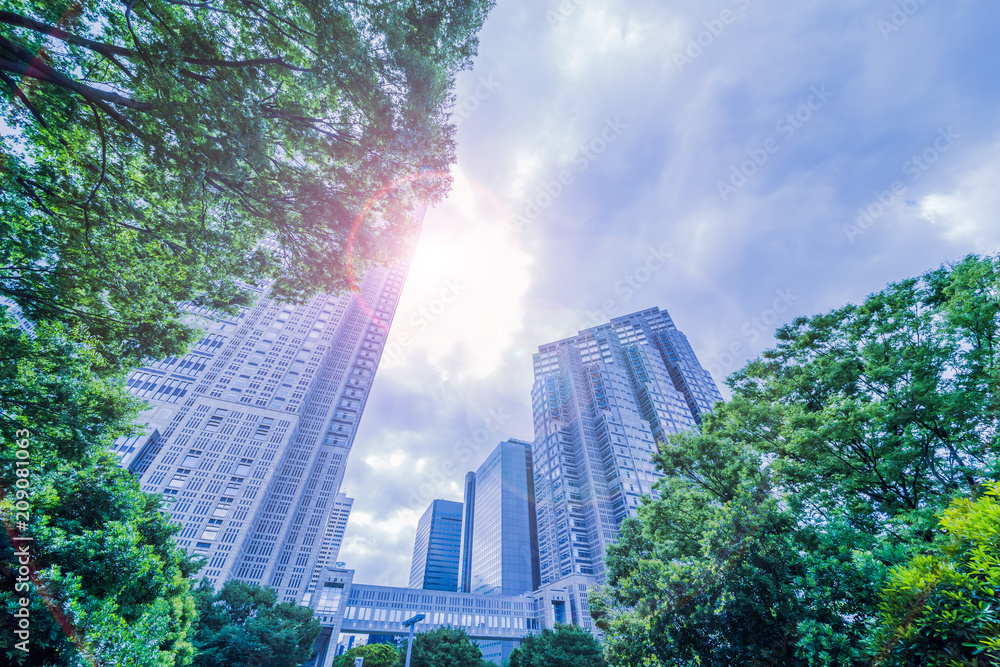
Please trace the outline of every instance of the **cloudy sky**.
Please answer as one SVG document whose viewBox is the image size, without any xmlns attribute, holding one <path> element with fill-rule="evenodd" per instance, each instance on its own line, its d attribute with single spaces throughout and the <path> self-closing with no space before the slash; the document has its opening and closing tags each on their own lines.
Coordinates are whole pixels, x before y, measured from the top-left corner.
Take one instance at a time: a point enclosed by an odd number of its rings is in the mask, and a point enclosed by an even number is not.
<svg viewBox="0 0 1000 667">
<path fill-rule="evenodd" d="M 531 355 L 537 347 L 612 317 L 655 306 L 669 311 L 717 382 L 768 347 L 775 327 L 797 315 L 821 313 L 973 252 L 989 254 L 1000 249 L 1000 50 L 996 45 L 1000 5 L 986 0 L 818 0 L 778 3 L 761 0 L 499 0 L 483 32 L 476 67 L 459 78 L 457 110 L 459 157 L 451 198 L 429 214 L 347 471 L 345 491 L 356 500 L 340 559 L 357 570 L 356 582 L 406 585 L 417 519 L 433 498 L 461 500 L 461 480 L 504 437 L 533 438 L 530 405 Z"/>
</svg>

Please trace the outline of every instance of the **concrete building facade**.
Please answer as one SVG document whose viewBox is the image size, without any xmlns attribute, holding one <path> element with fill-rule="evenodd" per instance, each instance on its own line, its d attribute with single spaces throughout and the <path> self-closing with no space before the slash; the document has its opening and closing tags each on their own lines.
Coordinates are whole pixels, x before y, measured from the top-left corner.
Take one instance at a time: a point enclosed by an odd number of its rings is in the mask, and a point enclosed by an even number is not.
<svg viewBox="0 0 1000 667">
<path fill-rule="evenodd" d="M 318 295 L 301 305 L 286 305 L 268 297 L 262 289 L 255 305 L 232 317 L 188 308 L 206 324 L 206 334 L 183 359 L 170 358 L 134 371 L 127 380 L 130 392 L 151 402 L 145 417 L 150 434 L 115 446 L 123 465 L 137 474 L 145 491 L 163 494 L 172 519 L 182 526 L 178 544 L 209 559 L 204 574 L 218 586 L 231 577 L 276 588 L 282 601 L 302 602 L 318 568 L 328 563 L 336 532 L 342 529 L 338 497 L 345 467 L 406 275 L 406 265 L 370 269 L 356 291 L 340 295 Z"/>
</svg>

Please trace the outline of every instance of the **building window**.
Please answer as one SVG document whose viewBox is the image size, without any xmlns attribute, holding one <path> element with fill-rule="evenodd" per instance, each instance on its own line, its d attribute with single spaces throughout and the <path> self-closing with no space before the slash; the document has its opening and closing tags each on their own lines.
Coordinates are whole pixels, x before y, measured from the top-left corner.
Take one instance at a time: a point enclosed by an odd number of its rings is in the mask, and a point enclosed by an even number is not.
<svg viewBox="0 0 1000 667">
<path fill-rule="evenodd" d="M 217 408 L 206 424 L 204 430 L 209 431 L 217 431 L 223 421 L 228 413 L 228 409 Z"/>
<path fill-rule="evenodd" d="M 169 483 L 169 487 L 178 488 L 183 487 L 187 480 L 190 470 L 182 469 L 178 469 Z"/>
<path fill-rule="evenodd" d="M 215 540 L 221 528 L 222 520 L 218 519 L 209 519 L 207 524 L 201 536 L 201 539 L 206 540 Z"/>
<path fill-rule="evenodd" d="M 219 518 L 223 518 L 227 516 L 232 507 L 233 499 L 231 498 L 221 498 L 213 513 L 213 516 Z"/>
</svg>

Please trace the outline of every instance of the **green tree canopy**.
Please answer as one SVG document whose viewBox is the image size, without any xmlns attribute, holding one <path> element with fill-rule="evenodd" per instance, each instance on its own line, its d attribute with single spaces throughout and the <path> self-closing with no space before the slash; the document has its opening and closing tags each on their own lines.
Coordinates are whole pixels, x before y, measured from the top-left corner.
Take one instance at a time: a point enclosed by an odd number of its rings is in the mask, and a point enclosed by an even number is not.
<svg viewBox="0 0 1000 667">
<path fill-rule="evenodd" d="M 1000 485 L 994 483 L 978 500 L 962 499 L 954 501 L 944 514 L 940 522 L 945 538 L 936 553 L 919 555 L 904 567 L 895 569 L 882 593 L 880 608 L 881 628 L 872 642 L 879 651 L 877 664 L 895 667 L 925 666 L 932 667 L 983 667 L 1000 664 Z"/>
<path fill-rule="evenodd" d="M 315 620 L 311 609 L 290 603 L 277 603 L 277 595 L 271 588 L 229 580 L 217 594 L 208 581 L 204 579 L 196 591 L 198 618 L 194 642 L 196 652 L 193 664 L 197 667 L 230 667 L 236 665 L 251 667 L 295 667 L 308 659 L 321 629 L 319 621 Z"/>
<path fill-rule="evenodd" d="M 189 664 L 193 651 L 190 634 L 195 611 L 188 578 L 198 568 L 173 541 L 176 528 L 160 513 L 160 497 L 141 492 L 137 479 L 121 468 L 106 448 L 117 435 L 128 434 L 139 406 L 119 384 L 91 373 L 93 351 L 69 342 L 58 325 L 40 325 L 31 336 L 17 328 L 0 307 L 0 512 L 6 530 L 0 533 L 0 604 L 3 621 L 0 649 L 4 664 L 62 666 L 143 664 L 164 667 Z M 16 616 L 22 596 L 30 600 L 30 639 L 27 652 L 17 649 Z M 28 545 L 30 576 L 22 576 L 19 548 Z"/>
<path fill-rule="evenodd" d="M 1000 259 L 970 257 L 952 266 L 892 285 L 862 302 L 811 318 L 799 318 L 776 333 L 777 345 L 728 379 L 734 397 L 704 419 L 699 431 L 677 435 L 661 447 L 655 461 L 665 476 L 657 485 L 661 498 L 643 503 L 637 520 L 626 522 L 607 559 L 609 586 L 591 593 L 591 613 L 607 634 L 608 659 L 618 665 L 677 664 L 869 665 L 876 656 L 870 635 L 879 618 L 880 594 L 893 568 L 936 546 L 938 516 L 954 497 L 975 497 L 983 483 L 997 479 L 998 347 L 1000 328 Z"/>
<path fill-rule="evenodd" d="M 956 265 L 892 285 L 856 306 L 852 305 L 814 318 L 800 318 L 777 332 L 778 346 L 730 378 L 738 420 L 748 428 L 742 438 L 771 460 L 777 484 L 821 515 L 843 510 L 858 527 L 875 530 L 889 518 L 916 521 L 919 514 L 930 517 L 956 494 L 971 495 L 981 482 L 998 477 L 997 428 L 1000 415 L 1000 259 L 969 257 Z M 935 522 L 932 518 L 922 525 L 931 530 Z"/>
<path fill-rule="evenodd" d="M 179 322 L 179 302 L 233 309 L 247 301 L 240 284 L 276 278 L 273 294 L 293 299 L 317 290 L 333 292 L 349 288 L 366 265 L 398 254 L 414 235 L 416 214 L 447 191 L 449 165 L 455 160 L 453 128 L 447 121 L 455 73 L 469 64 L 491 0 L 404 0 L 400 2 L 265 0 L 182 1 L 10 0 L 0 11 L 0 97 L 4 122 L 15 131 L 0 150 L 0 294 L 16 301 L 32 321 L 57 320 L 85 327 L 95 342 L 113 351 L 104 359 L 127 365 L 177 352 L 193 335 Z"/>
<path fill-rule="evenodd" d="M 463 628 L 442 627 L 415 635 L 411 655 L 411 667 L 483 667 L 482 653 L 477 644 L 471 640 Z M 406 643 L 400 648 L 400 654 L 405 660 L 406 650 Z"/>
<path fill-rule="evenodd" d="M 538 634 L 525 637 L 518 648 L 513 651 L 509 660 L 509 667 L 608 667 L 603 658 L 600 645 L 590 632 L 572 625 L 557 624 L 554 630 L 547 629 Z"/>
<path fill-rule="evenodd" d="M 385 644 L 368 644 L 354 647 L 341 656 L 337 657 L 334 663 L 334 667 L 354 667 L 355 658 L 364 657 L 364 667 L 396 667 L 401 664 L 398 651 L 395 647 Z"/>
</svg>

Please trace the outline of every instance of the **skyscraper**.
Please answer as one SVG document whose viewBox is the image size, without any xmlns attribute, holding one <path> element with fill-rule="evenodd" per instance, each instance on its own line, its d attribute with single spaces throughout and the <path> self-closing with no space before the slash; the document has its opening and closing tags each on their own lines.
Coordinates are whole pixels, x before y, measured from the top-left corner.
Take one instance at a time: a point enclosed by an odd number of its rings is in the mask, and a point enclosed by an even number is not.
<svg viewBox="0 0 1000 667">
<path fill-rule="evenodd" d="M 471 471 L 466 474 L 463 509 L 460 573 L 459 591 L 466 593 L 471 592 L 472 544 L 474 521 L 476 481 L 476 473 Z"/>
<path fill-rule="evenodd" d="M 613 319 L 610 323 L 581 331 L 577 336 L 541 346 L 533 358 L 535 380 L 532 391 L 535 438 L 533 446 L 540 571 L 543 586 L 570 576 L 580 581 L 603 581 L 606 548 L 615 538 L 622 519 L 635 512 L 641 494 L 656 495 L 651 486 L 659 476 L 651 460 L 657 444 L 669 434 L 693 428 L 721 396 L 711 377 L 701 366 L 685 336 L 677 330 L 669 315 L 656 308 Z"/>
<path fill-rule="evenodd" d="M 342 544 L 354 500 L 339 492 L 334 501 L 334 508 L 331 513 L 326 533 L 317 558 L 317 562 L 310 581 L 303 604 L 309 604 L 309 598 L 315 589 L 321 570 L 326 567 L 335 565 Z"/>
<path fill-rule="evenodd" d="M 204 574 L 217 585 L 231 578 L 272 586 L 283 601 L 302 601 L 325 544 L 332 545 L 340 522 L 332 519 L 347 459 L 405 278 L 406 266 L 370 269 L 356 293 L 316 296 L 300 306 L 285 305 L 262 294 L 255 306 L 231 318 L 190 308 L 193 314 L 209 315 L 205 336 L 184 359 L 169 358 L 133 372 L 128 381 L 129 390 L 152 403 L 145 416 L 152 432 L 144 438 L 117 446 L 123 465 L 139 475 L 145 491 L 165 494 L 173 520 L 182 525 L 178 544 L 209 559 Z"/>
<path fill-rule="evenodd" d="M 476 472 L 466 476 L 465 514 L 462 545 L 463 583 L 468 585 L 473 594 L 512 596 L 532 592 L 539 586 L 539 572 L 531 443 L 513 439 L 499 443 Z M 479 643 L 485 660 L 499 664 L 508 658 L 517 644 L 513 641 L 485 641 Z"/>
<path fill-rule="evenodd" d="M 409 587 L 445 591 L 457 591 L 459 586 L 459 568 L 463 513 L 462 503 L 444 500 L 434 500 L 425 512 L 418 523 L 413 554 Z"/>
<path fill-rule="evenodd" d="M 475 473 L 471 487 L 467 478 L 465 505 L 472 510 L 466 512 L 466 521 L 472 521 L 471 532 L 468 525 L 463 527 L 463 563 L 468 563 L 469 572 L 462 572 L 463 580 L 468 576 L 472 593 L 499 595 L 517 595 L 535 590 L 539 583 L 538 557 L 534 489 L 530 443 L 511 438 L 499 444 Z"/>
</svg>

